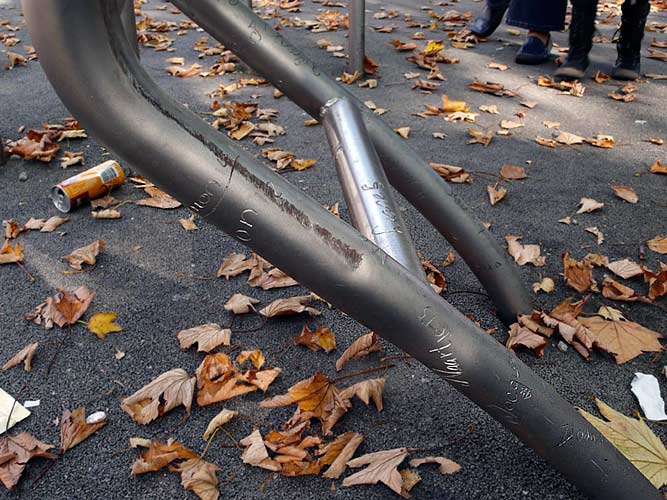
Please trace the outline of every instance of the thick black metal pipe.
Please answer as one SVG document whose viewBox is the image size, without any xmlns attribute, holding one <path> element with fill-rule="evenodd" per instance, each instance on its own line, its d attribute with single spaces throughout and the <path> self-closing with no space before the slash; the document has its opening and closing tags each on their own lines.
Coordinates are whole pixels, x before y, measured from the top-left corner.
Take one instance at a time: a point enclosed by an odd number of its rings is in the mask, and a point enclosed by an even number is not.
<svg viewBox="0 0 667 500">
<path fill-rule="evenodd" d="M 320 109 L 331 99 L 347 97 L 353 99 L 363 113 L 366 125 L 390 182 L 412 204 L 422 213 L 455 248 L 483 285 L 498 309 L 499 316 L 507 325 L 515 322 L 518 313 L 529 313 L 532 309 L 531 300 L 513 264 L 507 260 L 506 254 L 484 226 L 464 209 L 461 201 L 456 199 L 452 189 L 422 159 L 379 118 L 334 80 L 326 76 L 294 46 L 277 31 L 242 5 L 239 0 L 170 0 L 176 6 L 261 75 L 265 77 L 314 118 L 318 118 Z"/>
<path fill-rule="evenodd" d="M 137 36 L 136 23 L 136 19 L 134 7 L 134 0 L 117 0 L 122 12 L 122 21 L 125 32 L 129 42 L 137 56 L 140 54 Z"/>
<path fill-rule="evenodd" d="M 198 214 L 259 253 L 318 294 L 421 361 L 478 404 L 548 460 L 593 500 L 658 500 L 663 497 L 626 459 L 549 386 L 523 363 L 375 245 L 252 157 L 159 89 L 143 69 L 124 36 L 117 4 L 104 0 L 22 0 L 23 10 L 42 66 L 66 106 L 95 138 Z"/>
</svg>

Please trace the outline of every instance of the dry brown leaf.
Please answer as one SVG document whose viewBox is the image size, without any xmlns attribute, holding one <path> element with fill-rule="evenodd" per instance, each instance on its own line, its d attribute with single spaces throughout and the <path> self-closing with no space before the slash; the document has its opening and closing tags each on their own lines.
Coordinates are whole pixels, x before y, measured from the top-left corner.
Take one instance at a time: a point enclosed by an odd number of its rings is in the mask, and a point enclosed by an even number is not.
<svg viewBox="0 0 667 500">
<path fill-rule="evenodd" d="M 259 314 L 269 318 L 272 317 L 284 315 L 298 314 L 306 312 L 311 316 L 317 316 L 321 314 L 321 312 L 311 307 L 305 305 L 313 300 L 312 295 L 306 295 L 304 296 L 298 296 L 281 299 L 277 299 L 259 311 Z"/>
<path fill-rule="evenodd" d="M 134 449 L 138 446 L 146 447 L 148 449 L 140 453 L 140 456 L 133 464 L 131 468 L 132 475 L 136 475 L 160 470 L 176 460 L 198 459 L 197 454 L 185 447 L 181 443 L 170 438 L 165 444 L 158 440 L 152 441 L 135 438 L 130 438 L 130 444 Z"/>
<path fill-rule="evenodd" d="M 436 163 L 430 163 L 430 166 L 444 179 L 450 182 L 457 183 L 471 183 L 472 180 L 469 174 L 461 167 L 453 166 L 444 164 Z"/>
<path fill-rule="evenodd" d="M 225 258 L 216 274 L 218 278 L 222 276 L 226 278 L 237 276 L 248 270 L 252 269 L 256 264 L 256 259 L 246 259 L 245 255 L 236 253 L 232 253 Z"/>
<path fill-rule="evenodd" d="M 96 263 L 96 259 L 100 251 L 105 251 L 105 245 L 103 240 L 96 240 L 90 244 L 75 250 L 62 258 L 68 262 L 69 266 L 73 269 L 78 270 L 82 270 L 82 264 L 95 265 Z"/>
<path fill-rule="evenodd" d="M 161 190 L 154 186 L 144 188 L 144 190 L 150 197 L 134 202 L 138 205 L 164 209 L 174 209 L 179 207 L 182 205 L 180 202 Z"/>
<path fill-rule="evenodd" d="M 319 448 L 316 454 L 322 457 L 319 460 L 320 464 L 331 465 L 323 475 L 324 478 L 333 479 L 338 479 L 346 469 L 346 464 L 352 457 L 363 440 L 363 435 L 353 432 L 346 432 L 331 442 Z"/>
<path fill-rule="evenodd" d="M 519 241 L 523 237 L 511 235 L 505 237 L 508 244 L 508 251 L 518 265 L 525 265 L 529 263 L 537 267 L 545 266 L 546 261 L 546 257 L 540 255 L 541 251 L 539 245 L 532 244 L 530 245 L 522 245 Z"/>
<path fill-rule="evenodd" d="M 47 451 L 54 446 L 43 443 L 26 432 L 15 435 L 8 435 L 0 436 L 0 455 L 4 458 L 0 466 L 0 479 L 9 492 L 18 483 L 28 461 L 34 458 L 41 458 L 56 459 L 57 456 Z"/>
<path fill-rule="evenodd" d="M 24 362 L 24 369 L 27 373 L 31 371 L 31 367 L 32 359 L 35 353 L 39 343 L 32 343 L 27 345 L 23 348 L 1 367 L 0 370 L 5 371 L 19 365 L 20 363 Z"/>
<path fill-rule="evenodd" d="M 511 180 L 519 180 L 527 178 L 526 172 L 524 167 L 511 165 L 509 164 L 505 164 L 501 167 L 500 174 L 503 178 Z"/>
<path fill-rule="evenodd" d="M 267 450 L 263 439 L 259 430 L 255 429 L 250 435 L 239 441 L 240 445 L 245 447 L 242 457 L 243 463 L 258 467 L 275 472 L 282 470 L 281 464 L 276 461 L 271 459 Z"/>
<path fill-rule="evenodd" d="M 257 284 L 253 286 L 260 286 L 263 290 L 267 290 L 294 286 L 298 286 L 299 283 L 277 267 L 267 272 L 262 274 Z"/>
<path fill-rule="evenodd" d="M 606 267 L 615 274 L 620 277 L 624 279 L 629 279 L 636 276 L 643 275 L 642 267 L 631 260 L 626 258 L 626 259 L 616 261 L 609 263 Z"/>
<path fill-rule="evenodd" d="M 193 214 L 188 218 L 187 219 L 183 218 L 179 219 L 179 222 L 185 231 L 189 232 L 198 230 L 198 227 L 194 221 L 195 218 L 195 214 Z"/>
<path fill-rule="evenodd" d="M 198 457 L 194 459 L 190 459 L 180 463 L 175 466 L 170 466 L 170 471 L 180 473 L 181 477 L 181 484 L 185 489 L 193 491 L 201 500 L 219 500 L 218 480 L 216 474 L 218 467 Z"/>
<path fill-rule="evenodd" d="M 51 329 L 54 323 L 61 328 L 67 325 L 72 325 L 81 318 L 86 311 L 95 296 L 95 292 L 91 292 L 84 284 L 72 293 L 70 293 L 62 289 L 55 295 L 47 298 L 45 302 L 37 306 L 34 311 L 26 315 L 25 319 L 32 321 L 37 325 L 44 324 L 45 329 Z"/>
<path fill-rule="evenodd" d="M 576 213 L 579 214 L 586 213 L 590 213 L 603 208 L 605 203 L 598 202 L 594 199 L 583 197 L 579 203 L 580 207 Z"/>
<path fill-rule="evenodd" d="M 583 293 L 596 287 L 596 283 L 592 274 L 592 265 L 586 260 L 581 261 L 571 258 L 567 251 L 563 256 L 564 275 L 567 285 L 573 288 L 580 293 Z"/>
<path fill-rule="evenodd" d="M 532 287 L 535 294 L 541 291 L 547 293 L 552 293 L 555 289 L 555 284 L 553 280 L 549 277 L 545 277 L 539 282 L 533 283 Z"/>
<path fill-rule="evenodd" d="M 510 120 L 502 120 L 500 123 L 500 127 L 507 130 L 510 130 L 523 127 L 525 126 L 523 123 Z"/>
<path fill-rule="evenodd" d="M 4 221 L 5 231 L 5 239 L 15 239 L 22 232 L 22 228 L 14 221 L 10 219 L 11 220 Z"/>
<path fill-rule="evenodd" d="M 660 174 L 667 174 L 667 164 L 664 165 L 663 166 L 659 160 L 655 160 L 657 161 L 652 165 L 651 166 L 649 170 L 651 173 Z"/>
<path fill-rule="evenodd" d="M 186 350 L 196 343 L 198 344 L 198 352 L 209 352 L 217 347 L 222 345 L 230 346 L 232 330 L 221 328 L 218 324 L 210 323 L 179 331 L 177 334 L 181 350 Z"/>
<path fill-rule="evenodd" d="M 377 343 L 378 338 L 374 331 L 359 337 L 347 348 L 336 362 L 336 370 L 340 371 L 346 362 L 352 359 L 356 359 L 367 355 L 373 352 L 381 350 L 382 346 Z"/>
<path fill-rule="evenodd" d="M 496 105 L 480 105 L 479 107 L 480 111 L 489 113 L 490 114 L 500 114 L 500 113 Z"/>
<path fill-rule="evenodd" d="M 363 484 L 377 484 L 379 481 L 386 485 L 397 494 L 402 495 L 403 485 L 402 475 L 398 472 L 398 468 L 409 454 L 407 448 L 398 448 L 395 449 L 371 453 L 362 456 L 352 460 L 346 464 L 350 467 L 359 467 L 365 465 L 369 466 L 363 470 L 345 478 L 341 484 L 346 487 Z"/>
<path fill-rule="evenodd" d="M 431 260 L 422 260 L 422 266 L 426 274 L 428 282 L 436 293 L 440 294 L 447 289 L 447 285 L 446 280 L 443 273 L 434 265 L 433 265 Z"/>
<path fill-rule="evenodd" d="M 328 353 L 336 349 L 336 345 L 335 334 L 327 326 L 323 325 L 318 326 L 315 331 L 311 331 L 307 325 L 304 325 L 300 335 L 294 339 L 294 345 L 303 345 L 314 351 L 323 350 Z"/>
<path fill-rule="evenodd" d="M 256 349 L 254 350 L 244 350 L 236 357 L 236 361 L 239 365 L 243 365 L 244 362 L 249 360 L 258 371 L 264 364 L 266 360 L 261 350 Z"/>
<path fill-rule="evenodd" d="M 651 300 L 637 294 L 637 292 L 632 288 L 624 285 L 608 277 L 604 277 L 603 284 L 602 293 L 604 297 L 612 300 L 628 302 L 634 302 L 638 301 L 651 303 Z"/>
<path fill-rule="evenodd" d="M 382 396 L 386 380 L 383 376 L 382 378 L 369 379 L 352 385 L 344 389 L 341 394 L 345 399 L 351 399 L 355 396 L 367 405 L 369 405 L 371 398 L 378 411 L 382 411 L 383 406 Z"/>
<path fill-rule="evenodd" d="M 659 235 L 652 239 L 647 241 L 647 246 L 653 251 L 662 254 L 667 254 L 667 236 Z"/>
<path fill-rule="evenodd" d="M 342 392 L 324 375 L 318 372 L 312 377 L 302 381 L 289 388 L 287 394 L 277 396 L 265 400 L 260 403 L 261 408 L 274 408 L 297 403 L 299 411 L 304 412 L 310 417 L 317 418 L 321 421 L 323 434 L 332 435 L 331 429 L 336 423 L 351 407 L 350 401 L 342 396 Z"/>
<path fill-rule="evenodd" d="M 584 138 L 568 132 L 561 131 L 559 135 L 554 139 L 559 143 L 567 145 L 583 144 Z"/>
<path fill-rule="evenodd" d="M 400 127 L 402 128 L 398 128 L 394 129 L 395 132 L 403 138 L 406 139 L 409 137 L 411 128 L 409 127 Z"/>
<path fill-rule="evenodd" d="M 618 365 L 625 363 L 646 352 L 659 352 L 663 349 L 659 340 L 663 335 L 644 327 L 637 323 L 624 320 L 610 321 L 598 316 L 590 317 L 583 317 L 579 316 L 578 321 L 591 332 L 595 346 L 608 352 L 613 356 Z"/>
<path fill-rule="evenodd" d="M 591 424 L 623 454 L 657 489 L 667 484 L 667 450 L 658 437 L 652 432 L 643 419 L 635 419 L 627 417 L 616 411 L 597 398 L 596 403 L 601 414 L 606 420 L 598 418 L 581 409 L 578 410 L 587 421 Z"/>
<path fill-rule="evenodd" d="M 19 263 L 23 262 L 24 258 L 23 250 L 21 245 L 17 243 L 15 246 L 9 245 L 9 240 L 5 240 L 5 241 L 0 249 L 0 264 L 6 264 Z"/>
<path fill-rule="evenodd" d="M 79 407 L 71 413 L 68 409 L 64 409 L 61 421 L 60 432 L 61 454 L 76 446 L 106 425 L 107 421 L 106 414 L 100 419 L 96 419 L 94 422 L 88 423 L 84 407 Z"/>
<path fill-rule="evenodd" d="M 120 219 L 122 216 L 121 212 L 115 209 L 103 209 L 105 210 L 93 211 L 91 212 L 91 216 L 95 219 L 105 220 Z"/>
<path fill-rule="evenodd" d="M 252 122 L 244 121 L 231 130 L 228 131 L 228 136 L 235 140 L 241 140 L 248 136 L 256 127 Z"/>
<path fill-rule="evenodd" d="M 399 472 L 401 476 L 403 483 L 403 488 L 404 492 L 408 492 L 422 480 L 422 477 L 418 474 L 416 470 L 412 469 L 401 469 Z M 403 494 L 407 497 L 406 493 Z"/>
<path fill-rule="evenodd" d="M 40 232 L 50 233 L 54 231 L 60 226 L 70 220 L 68 217 L 53 216 L 47 220 L 41 227 Z"/>
<path fill-rule="evenodd" d="M 121 401 L 121 408 L 138 423 L 145 425 L 180 405 L 184 406 L 188 415 L 190 413 L 196 380 L 195 377 L 190 378 L 188 374 L 182 369 L 173 369 L 162 374 L 145 386 Z"/>
<path fill-rule="evenodd" d="M 620 185 L 612 185 L 611 187 L 615 195 L 620 198 L 627 202 L 632 204 L 636 204 L 639 200 L 638 196 L 635 190 L 629 187 Z"/>
<path fill-rule="evenodd" d="M 467 130 L 471 138 L 466 144 L 473 144 L 477 143 L 482 144 L 485 148 L 489 145 L 493 138 L 493 130 L 489 130 L 486 132 L 479 130 L 470 128 Z"/>
<path fill-rule="evenodd" d="M 245 314 L 255 310 L 254 305 L 260 302 L 259 300 L 252 298 L 242 294 L 236 293 L 230 298 L 224 306 L 225 311 L 230 311 L 235 314 Z"/>
<path fill-rule="evenodd" d="M 507 348 L 513 351 L 516 347 L 521 346 L 533 351 L 536 356 L 542 357 L 547 344 L 547 339 L 540 335 L 538 335 L 528 328 L 524 327 L 518 323 L 515 323 L 510 326 L 509 336 L 506 343 Z"/>
<path fill-rule="evenodd" d="M 514 97 L 517 95 L 515 93 L 504 88 L 502 84 L 491 82 L 482 82 L 475 79 L 473 83 L 466 85 L 469 89 L 480 92 L 500 96 Z"/>
<path fill-rule="evenodd" d="M 649 291 L 648 295 L 650 299 L 655 299 L 667 295 L 667 265 L 659 261 L 659 269 L 657 273 L 655 273 L 648 269 L 643 267 L 642 268 L 645 283 L 649 284 Z"/>
<path fill-rule="evenodd" d="M 119 203 L 117 199 L 110 195 L 106 195 L 106 196 L 92 200 L 90 201 L 92 210 L 102 209 L 106 209 L 110 207 Z"/>
<path fill-rule="evenodd" d="M 493 186 L 487 186 L 487 191 L 491 205 L 494 206 L 499 202 L 504 199 L 508 191 L 502 186 L 498 190 Z"/>
<path fill-rule="evenodd" d="M 8 153 L 11 155 L 15 154 L 20 156 L 23 160 L 35 160 L 47 163 L 53 160 L 61 148 L 55 141 L 53 135 L 45 131 L 33 130 L 29 129 L 25 137 L 8 143 Z"/>
<path fill-rule="evenodd" d="M 594 266 L 601 267 L 606 267 L 609 263 L 609 259 L 605 256 L 600 254 L 594 253 L 590 253 L 585 256 L 583 260 L 589 263 Z"/>
<path fill-rule="evenodd" d="M 610 79 L 610 76 L 602 72 L 602 71 L 598 70 L 594 76 L 593 79 L 594 79 L 596 83 L 600 84 L 604 83 Z"/>
<path fill-rule="evenodd" d="M 213 434 L 216 431 L 231 420 L 238 415 L 238 411 L 223 409 L 210 421 L 205 432 L 203 436 L 203 440 L 207 441 Z"/>
<path fill-rule="evenodd" d="M 188 78 L 199 74 L 203 66 L 197 63 L 193 63 L 189 68 L 187 68 L 177 65 L 167 66 L 166 70 L 170 75 L 175 76 L 181 78 Z"/>
<path fill-rule="evenodd" d="M 541 136 L 537 135 L 534 140 L 540 145 L 552 148 L 556 148 L 558 144 L 555 140 L 545 138 Z"/>
<path fill-rule="evenodd" d="M 417 459 L 413 459 L 408 462 L 411 467 L 418 467 L 424 464 L 433 463 L 439 464 L 439 472 L 443 475 L 455 474 L 461 470 L 461 466 L 457 463 L 451 460 L 444 457 L 436 457 L 431 456 Z"/>
<path fill-rule="evenodd" d="M 553 329 L 557 328 L 560 334 L 566 342 L 574 347 L 576 351 L 586 359 L 590 359 L 590 351 L 593 347 L 593 337 L 590 331 L 577 320 L 577 317 L 582 310 L 588 298 L 572 303 L 573 298 L 568 298 L 561 303 L 548 314 L 542 313 L 540 318 L 546 326 Z"/>
<path fill-rule="evenodd" d="M 599 134 L 592 138 L 587 138 L 586 142 L 596 147 L 608 149 L 614 147 L 616 143 L 615 144 L 615 139 L 611 136 L 603 134 Z"/>
<path fill-rule="evenodd" d="M 604 234 L 600 231 L 598 227 L 594 226 L 592 227 L 588 227 L 584 229 L 587 232 L 592 234 L 596 237 L 596 241 L 598 245 L 601 245 L 604 241 Z"/>
</svg>

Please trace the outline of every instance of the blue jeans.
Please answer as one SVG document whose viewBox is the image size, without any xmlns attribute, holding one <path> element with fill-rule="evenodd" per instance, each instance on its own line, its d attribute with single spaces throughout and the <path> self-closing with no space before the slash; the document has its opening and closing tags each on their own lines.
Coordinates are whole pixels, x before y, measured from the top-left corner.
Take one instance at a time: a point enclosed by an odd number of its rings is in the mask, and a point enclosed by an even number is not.
<svg viewBox="0 0 667 500">
<path fill-rule="evenodd" d="M 542 32 L 559 31 L 564 29 L 565 16 L 567 4 L 567 0 L 487 0 L 487 6 L 492 9 L 497 9 L 504 8 L 509 4 L 509 10 L 506 20 L 507 24 L 518 27 Z"/>
</svg>

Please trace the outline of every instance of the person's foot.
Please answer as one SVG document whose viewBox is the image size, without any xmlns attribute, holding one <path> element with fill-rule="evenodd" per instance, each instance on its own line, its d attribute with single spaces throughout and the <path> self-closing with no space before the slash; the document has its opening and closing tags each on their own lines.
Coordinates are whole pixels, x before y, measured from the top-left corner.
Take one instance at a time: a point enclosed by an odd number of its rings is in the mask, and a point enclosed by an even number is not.
<svg viewBox="0 0 667 500">
<path fill-rule="evenodd" d="M 549 60 L 552 45 L 550 33 L 537 33 L 529 32 L 523 45 L 516 54 L 515 60 L 518 64 L 531 65 L 537 65 Z"/>
<path fill-rule="evenodd" d="M 501 7 L 493 7 L 486 6 L 483 12 L 473 23 L 470 27 L 471 32 L 478 37 L 485 38 L 491 35 L 498 27 L 501 23 L 505 13 L 509 5 L 509 1 Z"/>
<path fill-rule="evenodd" d="M 630 67 L 617 60 L 615 65 L 611 72 L 611 77 L 616 80 L 629 81 L 633 81 L 639 78 L 640 74 L 640 65 L 638 61 L 635 65 Z"/>
<path fill-rule="evenodd" d="M 573 57 L 570 55 L 560 67 L 556 71 L 554 74 L 556 81 L 566 81 L 579 80 L 584 78 L 586 70 L 589 64 L 589 60 L 587 55 L 580 57 Z"/>
</svg>

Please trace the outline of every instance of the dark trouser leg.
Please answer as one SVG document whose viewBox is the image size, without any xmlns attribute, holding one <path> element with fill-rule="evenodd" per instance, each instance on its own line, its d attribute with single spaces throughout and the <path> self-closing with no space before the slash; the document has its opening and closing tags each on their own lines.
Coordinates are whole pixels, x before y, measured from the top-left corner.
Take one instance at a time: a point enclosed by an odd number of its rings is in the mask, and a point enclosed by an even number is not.
<svg viewBox="0 0 667 500">
<path fill-rule="evenodd" d="M 559 31 L 564 29 L 564 24 L 567 5 L 567 0 L 550 0 L 546 1 L 524 0 L 514 0 L 511 4 L 508 13 L 506 22 L 510 25 L 541 32 Z"/>
<path fill-rule="evenodd" d="M 502 19 L 510 3 L 510 0 L 487 0 L 485 8 L 481 15 L 476 19 L 470 27 L 471 32 L 477 36 L 482 38 L 490 36 L 495 31 L 502 21 Z"/>
<path fill-rule="evenodd" d="M 583 78 L 586 69 L 589 63 L 588 55 L 592 47 L 592 39 L 595 28 L 595 21 L 597 10 L 597 0 L 571 0 L 572 6 L 572 20 L 569 33 L 569 52 L 566 60 L 560 68 L 555 73 L 556 77 L 560 79 L 571 80 Z"/>
<path fill-rule="evenodd" d="M 650 4 L 648 0 L 638 0 L 634 3 L 626 0 L 622 7 L 622 16 L 620 32 L 620 38 L 617 44 L 617 49 L 618 55 L 614 69 L 612 71 L 613 78 L 621 80 L 634 80 L 639 77 L 640 69 L 640 51 L 647 17 L 650 11 Z"/>
</svg>

